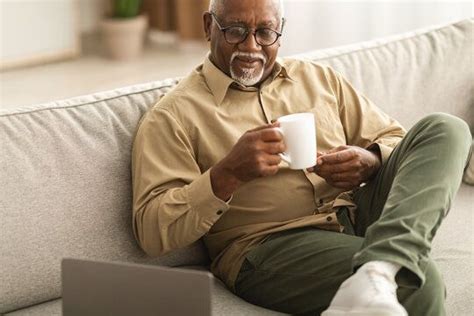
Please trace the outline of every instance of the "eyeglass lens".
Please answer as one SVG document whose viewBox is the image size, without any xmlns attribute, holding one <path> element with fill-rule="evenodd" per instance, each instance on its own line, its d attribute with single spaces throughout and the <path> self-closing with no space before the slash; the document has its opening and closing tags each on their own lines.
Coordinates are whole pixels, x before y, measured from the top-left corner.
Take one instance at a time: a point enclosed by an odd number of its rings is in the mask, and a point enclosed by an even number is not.
<svg viewBox="0 0 474 316">
<path fill-rule="evenodd" d="M 235 44 L 243 42 L 247 38 L 248 34 L 251 34 L 250 30 L 244 27 L 235 26 L 237 27 L 230 27 L 225 30 L 225 38 L 230 44 Z M 264 28 L 255 30 L 255 38 L 257 43 L 264 46 L 273 44 L 278 38 L 278 33 L 270 29 Z"/>
</svg>

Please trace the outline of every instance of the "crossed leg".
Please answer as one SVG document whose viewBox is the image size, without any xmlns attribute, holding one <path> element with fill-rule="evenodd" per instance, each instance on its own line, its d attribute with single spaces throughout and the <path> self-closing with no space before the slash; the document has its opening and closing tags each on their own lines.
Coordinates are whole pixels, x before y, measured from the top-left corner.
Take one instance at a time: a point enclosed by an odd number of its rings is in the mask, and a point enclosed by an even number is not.
<svg viewBox="0 0 474 316">
<path fill-rule="evenodd" d="M 293 314 L 319 314 L 328 306 L 342 282 L 352 275 L 355 269 L 370 261 L 379 260 L 399 263 L 402 267 L 396 279 L 398 285 L 397 298 L 411 315 L 445 315 L 444 304 L 445 289 L 439 272 L 429 257 L 432 239 L 447 212 L 460 184 L 463 170 L 468 159 L 471 141 L 471 136 L 466 123 L 452 116 L 444 114 L 434 114 L 423 119 L 414 126 L 394 151 L 375 179 L 354 193 L 354 199 L 359 208 L 355 228 L 356 236 L 324 231 L 314 228 L 302 228 L 275 234 L 248 254 L 235 283 L 236 294 L 252 303 L 272 309 Z"/>
</svg>

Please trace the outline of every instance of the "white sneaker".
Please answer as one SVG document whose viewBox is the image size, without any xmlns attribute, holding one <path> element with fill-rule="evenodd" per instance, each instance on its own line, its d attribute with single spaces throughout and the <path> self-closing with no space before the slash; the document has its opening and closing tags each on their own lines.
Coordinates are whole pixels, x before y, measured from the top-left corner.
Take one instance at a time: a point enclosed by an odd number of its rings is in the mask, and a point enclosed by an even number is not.
<svg viewBox="0 0 474 316">
<path fill-rule="evenodd" d="M 328 309 L 321 314 L 321 316 L 339 316 L 343 315 L 354 316 L 409 316 L 404 308 L 398 301 L 396 294 L 397 285 L 394 279 L 390 274 L 383 271 L 375 265 L 370 263 L 366 263 L 353 275 L 341 284 Z"/>
</svg>

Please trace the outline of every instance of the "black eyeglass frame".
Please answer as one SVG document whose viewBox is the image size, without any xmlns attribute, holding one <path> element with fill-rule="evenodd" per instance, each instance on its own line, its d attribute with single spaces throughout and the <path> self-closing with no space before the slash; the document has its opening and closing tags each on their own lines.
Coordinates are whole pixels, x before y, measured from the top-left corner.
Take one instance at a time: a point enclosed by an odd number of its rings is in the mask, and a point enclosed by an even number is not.
<svg viewBox="0 0 474 316">
<path fill-rule="evenodd" d="M 251 28 L 250 28 L 243 26 L 231 25 L 226 27 L 222 27 L 218 20 L 217 15 L 213 12 L 211 11 L 209 12 L 214 19 L 220 31 L 222 32 L 227 43 L 233 45 L 237 45 L 243 42 L 247 39 L 249 34 L 252 33 L 257 44 L 261 46 L 270 46 L 276 43 L 278 40 L 282 35 L 283 28 L 285 23 L 285 18 L 282 18 L 282 21 L 281 32 L 279 32 L 270 28 L 258 28 L 251 32 Z M 226 31 L 231 28 L 234 28 L 232 27 L 237 27 L 241 28 L 246 29 L 245 35 L 241 41 L 233 43 L 234 42 L 229 42 L 226 35 Z M 261 44 L 258 39 L 257 36 L 257 32 L 260 30 L 268 30 L 273 32 L 277 35 L 275 39 L 272 43 L 268 44 Z"/>
</svg>

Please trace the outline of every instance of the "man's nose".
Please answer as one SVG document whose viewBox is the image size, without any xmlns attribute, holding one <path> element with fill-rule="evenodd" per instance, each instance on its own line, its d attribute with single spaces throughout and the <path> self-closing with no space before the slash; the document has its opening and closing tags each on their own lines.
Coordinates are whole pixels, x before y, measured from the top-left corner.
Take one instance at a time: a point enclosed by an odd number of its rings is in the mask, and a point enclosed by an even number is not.
<svg viewBox="0 0 474 316">
<path fill-rule="evenodd" d="M 241 43 L 238 45 L 240 46 L 239 48 L 243 51 L 251 52 L 260 51 L 261 49 L 261 45 L 259 45 L 256 41 L 255 33 L 253 32 L 249 32 L 246 39 Z"/>
</svg>

